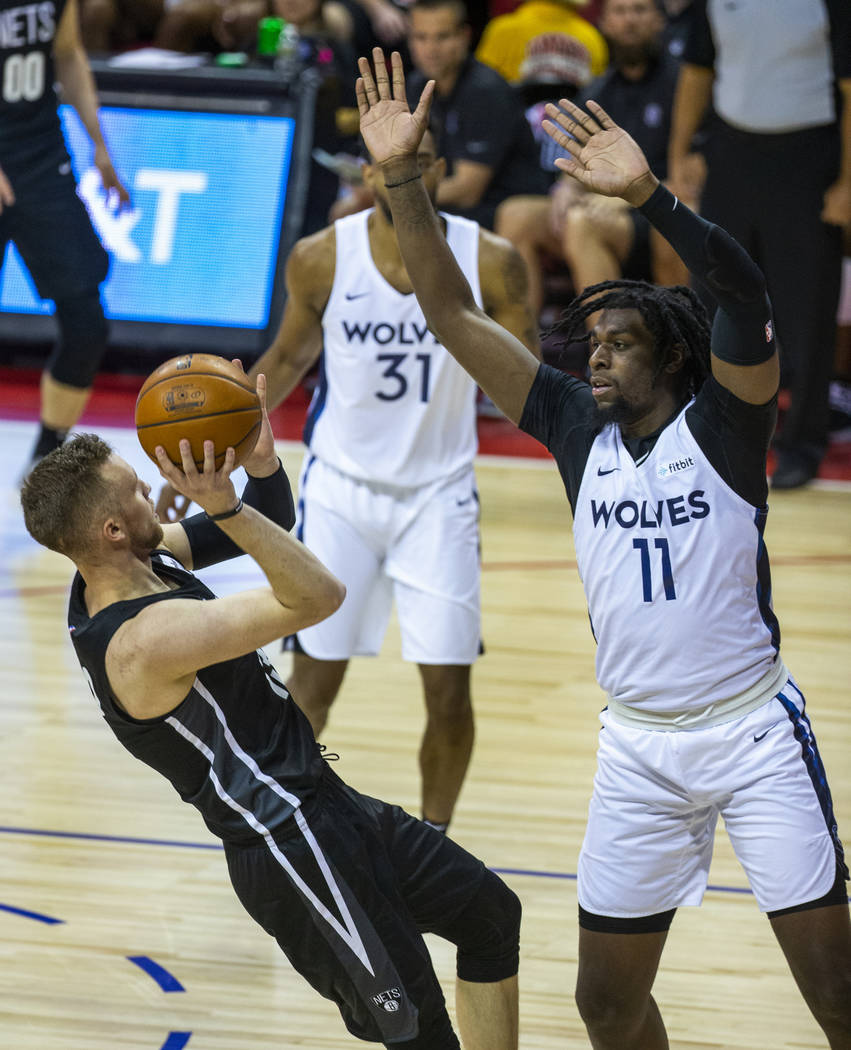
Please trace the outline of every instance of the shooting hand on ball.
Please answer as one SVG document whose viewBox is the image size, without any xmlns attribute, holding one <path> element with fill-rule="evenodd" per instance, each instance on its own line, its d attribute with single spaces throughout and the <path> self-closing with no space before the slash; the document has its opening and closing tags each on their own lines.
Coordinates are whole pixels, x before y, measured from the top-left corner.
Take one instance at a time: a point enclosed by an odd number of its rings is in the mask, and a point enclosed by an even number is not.
<svg viewBox="0 0 851 1050">
<path fill-rule="evenodd" d="M 275 448 L 275 441 L 268 415 L 266 400 L 266 376 L 261 373 L 256 376 L 256 390 L 262 413 L 262 421 L 259 436 L 253 450 L 243 463 L 244 468 L 249 475 L 255 477 L 265 477 L 274 474 L 280 465 Z"/>
<path fill-rule="evenodd" d="M 203 468 L 199 471 L 194 460 L 190 441 L 184 438 L 180 440 L 179 445 L 182 461 L 182 468 L 172 463 L 162 446 L 156 446 L 155 453 L 161 475 L 179 494 L 196 503 L 209 515 L 217 515 L 232 510 L 239 502 L 230 476 L 235 464 L 235 454 L 232 447 L 227 448 L 223 465 L 217 470 L 215 466 L 216 452 L 213 440 L 205 440 L 203 444 L 204 452 Z"/>
</svg>

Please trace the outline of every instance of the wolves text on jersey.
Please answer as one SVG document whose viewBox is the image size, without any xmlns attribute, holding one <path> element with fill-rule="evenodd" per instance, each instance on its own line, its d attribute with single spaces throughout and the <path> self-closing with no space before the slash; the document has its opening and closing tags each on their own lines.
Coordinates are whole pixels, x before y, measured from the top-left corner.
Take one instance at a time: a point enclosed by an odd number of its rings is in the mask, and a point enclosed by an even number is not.
<svg viewBox="0 0 851 1050">
<path fill-rule="evenodd" d="M 416 346 L 428 342 L 439 345 L 437 338 L 433 336 L 424 321 L 421 326 L 416 322 L 401 321 L 398 325 L 390 322 L 355 321 L 351 324 L 343 319 L 342 326 L 348 343 L 358 341 L 362 344 L 371 338 L 375 343 L 384 346 L 396 341 L 401 345 Z"/>
<path fill-rule="evenodd" d="M 617 502 L 591 499 L 591 512 L 594 527 L 608 528 L 610 524 L 615 524 L 624 529 L 640 528 L 659 529 L 666 521 L 673 526 L 683 525 L 690 521 L 707 517 L 710 512 L 710 504 L 703 498 L 705 494 L 704 490 L 695 490 L 689 493 L 652 502 L 647 500 L 637 501 L 628 499 Z"/>
</svg>

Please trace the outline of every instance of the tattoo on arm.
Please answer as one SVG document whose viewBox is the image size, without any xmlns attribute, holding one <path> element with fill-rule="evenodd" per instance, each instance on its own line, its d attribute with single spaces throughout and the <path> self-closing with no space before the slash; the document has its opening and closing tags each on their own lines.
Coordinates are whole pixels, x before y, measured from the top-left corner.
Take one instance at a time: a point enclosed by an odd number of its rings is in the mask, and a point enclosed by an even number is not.
<svg viewBox="0 0 851 1050">
<path fill-rule="evenodd" d="M 536 319 L 529 300 L 529 281 L 525 262 L 516 250 L 512 249 L 504 254 L 501 267 L 503 302 L 502 323 L 517 336 L 534 355 L 540 359 L 540 343 Z"/>
<path fill-rule="evenodd" d="M 510 302 L 526 304 L 528 297 L 528 276 L 525 264 L 522 258 L 516 250 L 512 250 L 506 253 L 502 268 L 503 286 L 506 298 Z"/>
</svg>

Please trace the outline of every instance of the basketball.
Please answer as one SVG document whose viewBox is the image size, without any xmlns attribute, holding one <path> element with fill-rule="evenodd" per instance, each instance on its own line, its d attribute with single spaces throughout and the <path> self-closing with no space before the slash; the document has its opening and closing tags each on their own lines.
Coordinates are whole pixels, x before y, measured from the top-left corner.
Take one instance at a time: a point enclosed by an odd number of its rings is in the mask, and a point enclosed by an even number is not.
<svg viewBox="0 0 851 1050">
<path fill-rule="evenodd" d="M 155 447 L 160 444 L 177 467 L 183 465 L 178 442 L 185 437 L 190 441 L 193 458 L 199 470 L 203 467 L 203 441 L 209 439 L 215 443 L 215 469 L 222 467 L 228 446 L 234 447 L 237 466 L 251 453 L 259 436 L 262 420 L 261 406 L 252 381 L 235 365 L 220 356 L 203 353 L 190 353 L 172 359 L 159 366 L 145 381 L 138 395 L 135 411 L 135 423 L 139 440 L 146 454 L 156 463 Z"/>
</svg>

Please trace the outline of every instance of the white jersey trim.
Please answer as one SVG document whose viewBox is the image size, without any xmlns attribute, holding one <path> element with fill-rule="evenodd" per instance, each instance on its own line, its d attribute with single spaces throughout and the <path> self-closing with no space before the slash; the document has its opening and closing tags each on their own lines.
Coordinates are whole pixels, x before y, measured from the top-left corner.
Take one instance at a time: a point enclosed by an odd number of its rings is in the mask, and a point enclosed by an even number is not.
<svg viewBox="0 0 851 1050">
<path fill-rule="evenodd" d="M 225 737 L 233 752 L 249 769 L 258 780 L 295 807 L 294 818 L 311 851 L 338 908 L 344 924 L 326 907 L 283 854 L 268 828 L 251 812 L 229 794 L 222 785 L 213 767 L 215 755 L 207 745 L 173 715 L 164 720 L 169 724 L 210 762 L 209 777 L 217 794 L 224 803 L 241 816 L 252 829 L 263 837 L 270 852 L 306 899 L 352 951 L 371 976 L 375 976 L 368 954 L 349 910 L 338 887 L 325 857 L 300 808 L 300 800 L 288 792 L 276 781 L 262 772 L 255 761 L 243 750 L 231 733 L 223 712 L 210 692 L 197 677 L 192 686 L 211 707 L 225 732 Z"/>
</svg>

